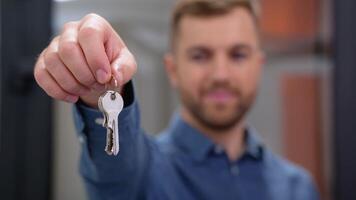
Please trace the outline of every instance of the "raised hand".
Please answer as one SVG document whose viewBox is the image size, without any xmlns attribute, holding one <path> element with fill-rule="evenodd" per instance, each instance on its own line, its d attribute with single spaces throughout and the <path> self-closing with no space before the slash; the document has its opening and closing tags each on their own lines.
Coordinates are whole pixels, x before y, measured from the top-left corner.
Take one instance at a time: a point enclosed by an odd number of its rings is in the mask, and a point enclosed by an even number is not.
<svg viewBox="0 0 356 200">
<path fill-rule="evenodd" d="M 99 95 L 105 91 L 105 84 L 112 84 L 112 76 L 116 79 L 119 87 L 131 80 L 137 69 L 137 65 L 134 57 L 130 52 L 125 44 L 117 33 L 105 19 L 95 14 L 89 14 L 80 20 L 66 23 L 60 35 L 56 36 L 51 42 L 48 47 L 43 50 L 38 59 L 34 71 L 34 75 L 37 82 L 44 90 L 47 94 L 55 99 L 74 103 L 80 98 L 83 102 L 92 107 L 96 108 Z"/>
</svg>

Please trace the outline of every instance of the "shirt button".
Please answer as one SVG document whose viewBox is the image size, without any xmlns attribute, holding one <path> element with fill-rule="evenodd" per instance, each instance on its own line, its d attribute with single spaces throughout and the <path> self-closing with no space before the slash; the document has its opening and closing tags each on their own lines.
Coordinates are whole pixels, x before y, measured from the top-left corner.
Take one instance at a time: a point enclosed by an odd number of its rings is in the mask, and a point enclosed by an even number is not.
<svg viewBox="0 0 356 200">
<path fill-rule="evenodd" d="M 217 154 L 221 154 L 225 151 L 224 150 L 220 145 L 216 145 L 214 149 L 214 152 Z"/>
<path fill-rule="evenodd" d="M 83 144 L 84 142 L 84 137 L 83 136 L 79 136 L 79 138 L 78 138 L 80 143 Z"/>
<path fill-rule="evenodd" d="M 104 120 L 103 118 L 96 118 L 95 121 L 96 124 L 101 125 L 103 124 Z"/>
<path fill-rule="evenodd" d="M 230 169 L 231 174 L 235 176 L 237 176 L 239 173 L 239 169 L 237 165 L 232 165 Z"/>
</svg>

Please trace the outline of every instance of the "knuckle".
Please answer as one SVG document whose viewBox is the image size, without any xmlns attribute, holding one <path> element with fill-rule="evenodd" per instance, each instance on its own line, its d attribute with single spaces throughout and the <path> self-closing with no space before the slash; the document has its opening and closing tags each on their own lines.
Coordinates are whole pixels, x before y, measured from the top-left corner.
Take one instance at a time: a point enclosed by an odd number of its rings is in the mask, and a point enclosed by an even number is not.
<svg viewBox="0 0 356 200">
<path fill-rule="evenodd" d="M 61 43 L 60 42 L 58 52 L 61 56 L 61 57 L 65 58 L 69 58 L 73 56 L 78 52 L 79 46 L 77 42 L 71 41 L 65 41 Z"/>
<path fill-rule="evenodd" d="M 88 14 L 83 18 L 89 18 L 87 19 L 95 18 L 99 18 L 100 16 L 98 14 L 94 13 L 90 13 Z"/>
<path fill-rule="evenodd" d="M 80 38 L 84 39 L 88 39 L 92 38 L 100 33 L 100 29 L 96 27 L 89 25 L 87 25 L 85 26 L 80 29 L 78 34 Z"/>
<path fill-rule="evenodd" d="M 66 23 L 63 25 L 63 31 L 64 31 L 71 28 L 76 26 L 77 25 L 77 21 L 70 21 Z"/>
<path fill-rule="evenodd" d="M 86 20 L 93 21 L 91 20 L 95 21 L 98 21 L 103 22 L 101 21 L 106 21 L 103 17 L 95 13 L 90 13 L 88 14 L 84 17 L 82 21 L 88 21 Z"/>
<path fill-rule="evenodd" d="M 59 61 L 59 57 L 57 52 L 46 52 L 46 54 L 44 54 L 44 59 L 45 67 L 48 69 L 53 69 L 57 66 Z"/>
</svg>

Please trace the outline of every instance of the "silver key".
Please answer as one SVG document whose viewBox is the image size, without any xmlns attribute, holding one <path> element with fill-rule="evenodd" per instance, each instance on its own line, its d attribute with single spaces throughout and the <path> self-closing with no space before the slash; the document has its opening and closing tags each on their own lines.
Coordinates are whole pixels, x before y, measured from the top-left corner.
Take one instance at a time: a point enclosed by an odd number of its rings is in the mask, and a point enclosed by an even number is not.
<svg viewBox="0 0 356 200">
<path fill-rule="evenodd" d="M 102 111 L 104 115 L 104 119 L 103 126 L 107 128 L 107 140 L 105 150 L 106 151 L 108 155 L 117 155 L 119 151 L 119 141 L 118 120 L 118 116 L 123 108 L 123 100 L 121 96 L 118 92 L 110 90 L 109 90 L 99 97 L 98 106 L 101 111 Z"/>
</svg>

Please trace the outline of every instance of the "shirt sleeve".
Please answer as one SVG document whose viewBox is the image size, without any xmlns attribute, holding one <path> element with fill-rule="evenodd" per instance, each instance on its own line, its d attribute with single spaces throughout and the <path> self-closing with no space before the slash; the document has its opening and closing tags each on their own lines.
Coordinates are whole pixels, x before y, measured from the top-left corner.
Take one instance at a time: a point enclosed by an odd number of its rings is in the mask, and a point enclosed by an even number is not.
<svg viewBox="0 0 356 200">
<path fill-rule="evenodd" d="M 82 104 L 78 103 L 74 106 L 74 118 L 77 131 L 81 142 L 82 148 L 80 159 L 80 173 L 83 177 L 88 194 L 90 199 L 136 199 L 136 194 L 140 194 L 143 189 L 142 184 L 147 176 L 150 157 L 150 147 L 153 141 L 144 134 L 140 127 L 140 117 L 138 104 L 134 96 L 133 85 L 130 81 L 124 88 L 125 93 L 123 97 L 125 104 L 124 108 L 120 114 L 118 120 L 120 151 L 117 156 L 108 156 L 104 150 L 106 142 L 106 129 L 101 125 L 103 116 L 101 112 L 97 110 L 89 108 Z"/>
</svg>

